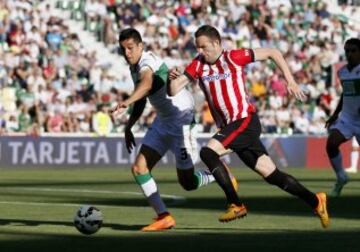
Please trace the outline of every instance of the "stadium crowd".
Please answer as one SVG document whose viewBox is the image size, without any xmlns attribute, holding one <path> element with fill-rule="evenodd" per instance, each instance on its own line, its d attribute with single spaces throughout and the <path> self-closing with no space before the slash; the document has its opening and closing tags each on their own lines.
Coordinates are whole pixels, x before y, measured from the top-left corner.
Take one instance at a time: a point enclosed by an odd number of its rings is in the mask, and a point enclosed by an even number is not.
<svg viewBox="0 0 360 252">
<path fill-rule="evenodd" d="M 324 123 L 337 104 L 340 88 L 333 76 L 337 63 L 343 59 L 343 42 L 350 37 L 359 37 L 360 31 L 353 20 L 347 18 L 355 15 L 356 9 L 344 4 L 342 16 L 329 13 L 326 3 L 319 1 L 281 0 L 266 1 L 228 0 L 152 1 L 148 0 L 60 0 L 57 6 L 73 13 L 72 17 L 85 24 L 83 28 L 90 31 L 116 54 L 118 30 L 131 26 L 140 31 L 147 48 L 163 58 L 169 67 L 182 67 L 197 53 L 192 35 L 198 26 L 207 23 L 216 27 L 222 32 L 224 47 L 229 49 L 237 47 L 276 47 L 282 51 L 298 83 L 307 94 L 307 100 L 301 104 L 287 96 L 283 78 L 270 61 L 266 64 L 250 64 L 246 73 L 252 102 L 256 105 L 265 133 L 292 134 L 326 134 Z M 127 114 L 113 121 L 107 112 L 127 95 L 121 87 L 132 81 L 125 78 L 118 79 L 96 60 L 96 54 L 83 47 L 77 34 L 72 33 L 53 7 L 40 1 L 16 0 L 0 0 L 0 124 L 2 133 L 24 132 L 28 134 L 38 134 L 42 132 L 95 132 L 99 135 L 106 135 L 110 132 L 122 132 Z M 216 128 L 208 107 L 197 84 L 191 86 L 195 99 L 199 132 L 214 132 Z M 137 131 L 141 132 L 150 125 L 156 113 L 149 107 L 140 120 Z"/>
</svg>

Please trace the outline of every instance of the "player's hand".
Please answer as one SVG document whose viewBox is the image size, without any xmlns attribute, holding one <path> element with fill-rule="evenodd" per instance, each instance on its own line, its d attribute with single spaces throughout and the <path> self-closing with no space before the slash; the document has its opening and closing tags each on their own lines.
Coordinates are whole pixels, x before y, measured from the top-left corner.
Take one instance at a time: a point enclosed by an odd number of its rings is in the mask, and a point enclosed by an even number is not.
<svg viewBox="0 0 360 252">
<path fill-rule="evenodd" d="M 289 83 L 287 87 L 287 90 L 289 94 L 294 96 L 297 99 L 301 101 L 305 101 L 306 97 L 305 93 L 303 92 L 299 86 L 295 83 Z"/>
<path fill-rule="evenodd" d="M 117 107 L 111 109 L 110 111 L 113 117 L 117 116 L 115 115 L 120 115 L 124 113 L 127 109 L 128 106 L 124 103 L 122 102 L 120 103 L 116 106 Z"/>
<path fill-rule="evenodd" d="M 333 116 L 335 115 L 332 116 L 326 121 L 325 126 L 326 129 L 329 129 L 332 124 L 337 120 L 337 116 Z"/>
<path fill-rule="evenodd" d="M 177 79 L 181 74 L 180 70 L 176 67 L 169 70 L 169 79 L 172 80 Z"/>
<path fill-rule="evenodd" d="M 129 155 L 130 154 L 136 145 L 134 136 L 131 130 L 132 129 L 126 128 L 125 129 L 125 139 L 126 147 L 128 151 Z"/>
</svg>

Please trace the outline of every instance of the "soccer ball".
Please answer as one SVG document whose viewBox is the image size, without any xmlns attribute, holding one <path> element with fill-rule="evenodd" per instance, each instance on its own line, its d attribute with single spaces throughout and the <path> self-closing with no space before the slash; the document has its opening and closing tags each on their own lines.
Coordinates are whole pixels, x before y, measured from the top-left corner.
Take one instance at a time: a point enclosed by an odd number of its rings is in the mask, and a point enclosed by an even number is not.
<svg viewBox="0 0 360 252">
<path fill-rule="evenodd" d="M 103 218 L 102 214 L 100 210 L 93 206 L 87 205 L 85 205 L 80 207 L 80 208 L 76 213 L 74 219 L 74 224 L 78 231 L 79 231 L 84 234 L 88 235 L 96 233 L 101 227 L 103 222 Z"/>
</svg>

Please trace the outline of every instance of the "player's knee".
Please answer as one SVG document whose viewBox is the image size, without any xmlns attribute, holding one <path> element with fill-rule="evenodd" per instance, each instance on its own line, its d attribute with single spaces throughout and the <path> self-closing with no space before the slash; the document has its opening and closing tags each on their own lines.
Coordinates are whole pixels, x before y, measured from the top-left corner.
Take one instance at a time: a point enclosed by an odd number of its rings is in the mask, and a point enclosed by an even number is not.
<svg viewBox="0 0 360 252">
<path fill-rule="evenodd" d="M 339 147 L 335 142 L 330 139 L 328 139 L 326 145 L 326 150 L 329 157 L 332 158 L 337 156 L 339 152 Z"/>
<path fill-rule="evenodd" d="M 187 170 L 178 170 L 178 180 L 183 189 L 187 191 L 195 190 L 197 187 L 197 179 L 195 175 L 194 174 L 194 168 Z"/>
<path fill-rule="evenodd" d="M 197 185 L 195 181 L 191 180 L 190 181 L 186 180 L 179 180 L 179 182 L 183 189 L 187 191 L 191 191 L 197 189 Z"/>
<path fill-rule="evenodd" d="M 255 169 L 261 176 L 266 177 L 273 173 L 276 168 L 276 166 L 272 160 L 269 156 L 264 154 L 258 158 L 255 167 Z"/>
<path fill-rule="evenodd" d="M 133 164 L 131 168 L 132 173 L 136 176 L 137 175 L 141 175 L 149 172 L 149 171 L 146 167 L 142 167 L 136 164 Z"/>
<path fill-rule="evenodd" d="M 200 151 L 200 155 L 199 153 L 201 159 L 203 162 L 208 160 L 213 154 L 214 151 L 211 149 L 207 147 L 202 147 Z"/>
<path fill-rule="evenodd" d="M 134 175 L 140 175 L 141 174 L 140 171 L 139 165 L 138 167 L 135 163 L 133 166 L 132 164 L 131 170 Z"/>
</svg>

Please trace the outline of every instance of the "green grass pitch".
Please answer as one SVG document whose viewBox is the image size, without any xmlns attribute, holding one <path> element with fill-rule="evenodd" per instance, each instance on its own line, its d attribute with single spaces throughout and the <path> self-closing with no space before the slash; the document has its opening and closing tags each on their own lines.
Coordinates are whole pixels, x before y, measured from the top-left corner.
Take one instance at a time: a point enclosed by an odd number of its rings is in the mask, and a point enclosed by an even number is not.
<svg viewBox="0 0 360 252">
<path fill-rule="evenodd" d="M 216 183 L 192 192 L 185 192 L 177 182 L 175 168 L 157 168 L 153 173 L 162 194 L 166 195 L 165 200 L 171 213 L 176 217 L 177 228 L 163 232 L 145 233 L 138 231 L 141 227 L 151 222 L 154 215 L 133 179 L 129 169 L 27 170 L 0 170 L 0 252 L 35 251 L 87 251 L 118 251 L 220 251 L 291 251 L 360 251 L 360 174 L 351 175 L 351 181 L 344 189 L 342 197 L 329 199 L 329 210 L 332 218 L 330 228 L 325 230 L 321 228 L 320 222 L 309 207 L 301 201 L 264 182 L 258 175 L 247 169 L 232 169 L 239 182 L 239 194 L 247 206 L 249 211 L 247 217 L 224 224 L 218 222 L 217 218 L 226 208 L 225 196 Z M 104 216 L 104 225 L 97 234 L 87 236 L 80 234 L 72 224 L 73 217 L 79 205 L 90 204 L 99 207 Z M 329 191 L 334 181 L 334 174 L 330 171 L 313 171 L 302 169 L 287 169 L 293 175 L 313 191 Z"/>
</svg>

